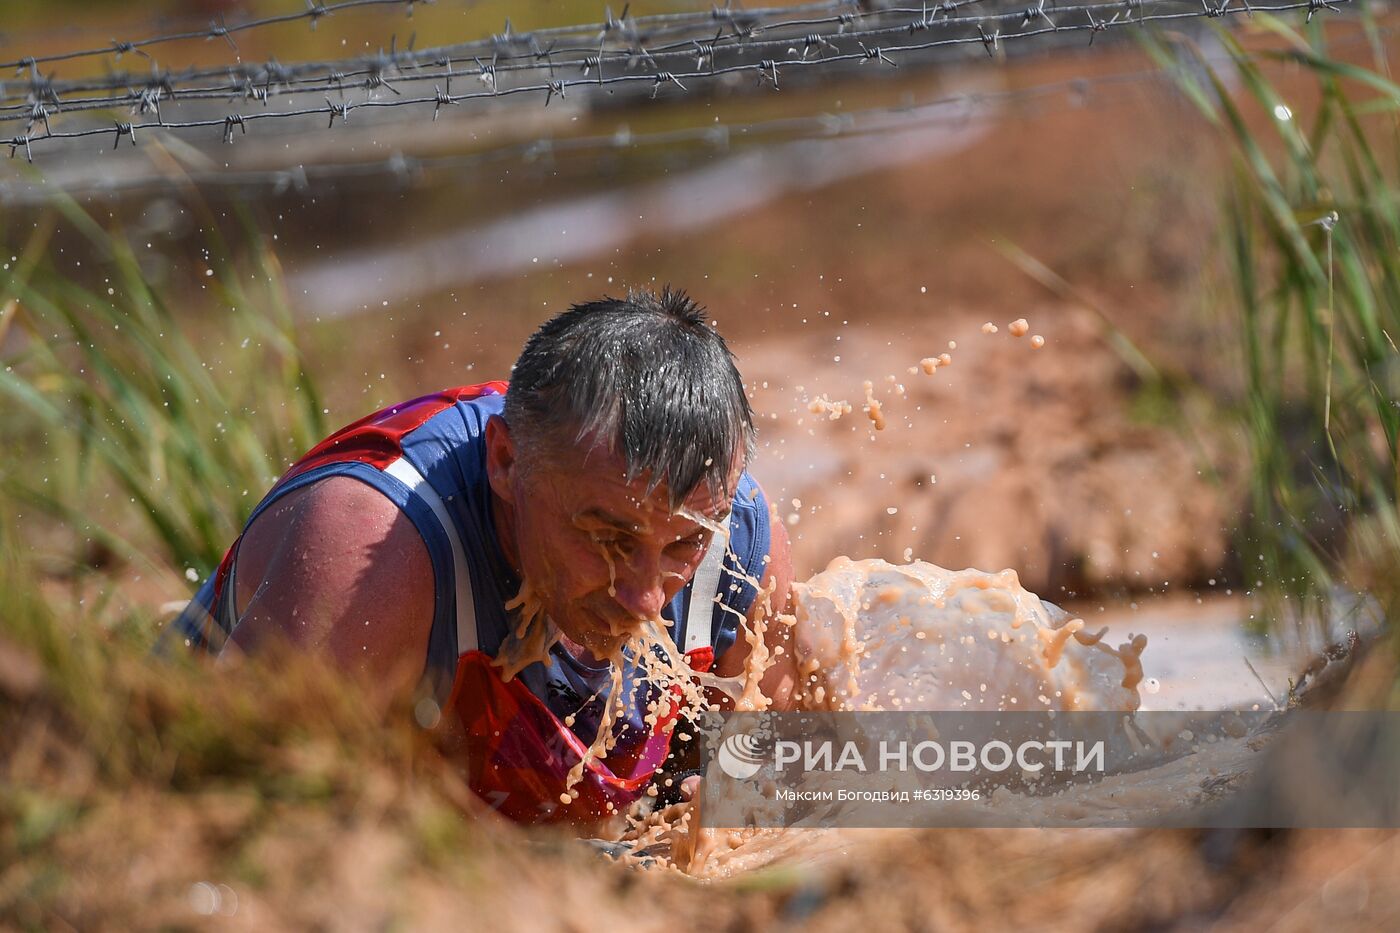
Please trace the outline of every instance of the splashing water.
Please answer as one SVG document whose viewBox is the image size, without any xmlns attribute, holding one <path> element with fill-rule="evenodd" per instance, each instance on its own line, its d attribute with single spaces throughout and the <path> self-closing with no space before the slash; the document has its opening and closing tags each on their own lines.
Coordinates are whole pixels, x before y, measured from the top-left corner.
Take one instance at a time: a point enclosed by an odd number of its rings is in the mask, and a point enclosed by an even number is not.
<svg viewBox="0 0 1400 933">
<path fill-rule="evenodd" d="M 1015 572 L 950 571 L 925 562 L 896 565 L 880 560 L 855 561 L 842 556 L 805 583 L 796 584 L 795 642 L 802 681 L 797 703 L 803 708 L 826 710 L 1103 710 L 1131 712 L 1138 708 L 1145 636 L 1131 636 L 1116 648 L 1105 643 L 1106 630 L 1088 634 L 1083 623 L 1022 588 Z M 701 828 L 697 802 L 672 806 L 634 821 L 626 838 L 634 851 L 646 851 L 649 867 L 709 878 L 725 877 L 781 859 L 814 859 L 844 850 L 855 839 L 879 836 L 874 831 L 749 829 L 738 831 Z"/>
<path fill-rule="evenodd" d="M 853 561 L 842 556 L 805 584 L 797 584 L 797 647 L 805 708 L 828 710 L 1105 710 L 1131 712 L 1138 708 L 1145 636 L 1131 636 L 1115 649 L 1105 642 L 1107 629 L 1089 635 L 1083 623 L 1022 588 L 1013 569 L 991 574 L 976 570 L 950 571 L 922 561 L 898 566 L 879 560 Z"/>
<path fill-rule="evenodd" d="M 509 681 L 535 661 L 548 661 L 550 649 L 561 639 L 562 633 L 547 616 L 542 602 L 530 580 L 524 580 L 516 597 L 505 604 L 506 613 L 519 609 L 518 621 L 504 642 L 494 663 L 501 671 L 502 680 Z"/>
<path fill-rule="evenodd" d="M 755 620 L 740 616 L 740 632 L 749 649 L 743 669 L 737 675 L 723 676 L 693 669 L 670 635 L 670 623 L 661 618 L 641 619 L 605 660 L 610 668 L 610 681 L 599 727 L 583 756 L 569 771 L 560 800 L 566 804 L 579 796 L 576 789 L 590 762 L 605 760 L 619 740 L 615 725 L 626 714 L 627 692 L 623 688 L 625 667 L 635 665 L 638 675 L 654 688 L 643 719 L 650 728 L 679 714 L 689 717 L 715 708 L 714 695 L 724 696 L 733 709 L 747 711 L 768 709 L 772 702 L 761 692 L 762 679 L 773 661 L 765 639 L 771 608 L 772 586 L 737 570 L 730 570 L 757 589 Z M 546 612 L 540 584 L 526 578 L 517 596 L 506 604 L 507 611 L 519 610 L 518 619 L 494 662 L 508 681 L 533 662 L 553 663 L 550 653 L 563 634 Z M 609 595 L 615 595 L 616 563 L 610 545 L 594 534 L 594 543 L 609 568 Z M 687 510 L 686 515 L 716 534 L 718 546 L 728 548 L 728 528 Z M 793 624 L 793 617 L 779 617 L 784 624 Z M 720 602 L 721 609 L 735 612 Z M 613 635 L 625 634 L 615 629 Z"/>
</svg>

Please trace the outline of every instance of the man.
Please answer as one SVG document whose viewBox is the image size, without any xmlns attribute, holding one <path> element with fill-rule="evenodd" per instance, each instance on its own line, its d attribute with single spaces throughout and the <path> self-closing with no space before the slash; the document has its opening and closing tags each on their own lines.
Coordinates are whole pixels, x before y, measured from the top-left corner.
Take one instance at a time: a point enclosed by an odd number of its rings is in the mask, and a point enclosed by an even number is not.
<svg viewBox="0 0 1400 933">
<path fill-rule="evenodd" d="M 449 389 L 377 412 L 330 436 L 289 469 L 255 509 L 243 533 L 175 625 L 190 644 L 209 650 L 253 652 L 273 640 L 321 653 L 348 671 L 376 679 L 421 678 L 429 695 L 418 706 L 420 722 L 441 727 L 476 791 L 512 819 L 591 821 L 624 808 L 644 792 L 666 757 L 676 710 L 619 647 L 646 619 L 663 619 L 692 669 L 733 676 L 742 670 L 751 647 L 739 628 L 787 608 L 791 576 L 787 535 L 744 468 L 753 450 L 753 417 L 731 353 L 689 297 L 669 289 L 579 305 L 545 323 L 528 341 L 507 382 Z M 797 676 L 784 624 L 768 625 L 764 638 L 777 660 L 765 676 L 764 693 L 785 706 Z M 585 756 L 610 703 L 622 713 L 611 727 L 617 743 L 602 761 Z"/>
</svg>

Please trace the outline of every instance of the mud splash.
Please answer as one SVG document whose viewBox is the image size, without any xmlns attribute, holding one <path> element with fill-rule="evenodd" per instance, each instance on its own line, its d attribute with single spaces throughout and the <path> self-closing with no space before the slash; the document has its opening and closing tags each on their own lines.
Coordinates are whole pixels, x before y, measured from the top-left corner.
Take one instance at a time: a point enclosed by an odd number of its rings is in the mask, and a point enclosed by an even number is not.
<svg viewBox="0 0 1400 933">
<path fill-rule="evenodd" d="M 749 648 L 743 669 L 730 677 L 693 669 L 673 639 L 667 621 L 658 617 L 637 619 L 627 628 L 611 623 L 611 635 L 625 637 L 602 659 L 609 666 L 610 676 L 598 729 L 580 760 L 569 770 L 559 802 L 567 804 L 579 797 L 577 787 L 592 762 L 605 761 L 618 742 L 616 723 L 626 715 L 627 695 L 623 688 L 625 668 L 634 665 L 640 677 L 655 688 L 644 712 L 644 723 L 651 728 L 669 728 L 677 716 L 696 716 L 722 703 L 735 710 L 752 711 L 768 709 L 772 702 L 762 693 L 762 679 L 776 660 L 765 639 L 769 624 L 793 624 L 794 618 L 776 615 L 771 604 L 774 585 L 733 570 L 757 590 L 754 619 L 742 618 L 739 629 Z M 552 649 L 564 639 L 559 626 L 548 616 L 543 595 L 550 582 L 523 579 L 518 595 L 506 604 L 507 611 L 518 610 L 517 620 L 494 662 L 507 682 L 533 663 L 553 664 Z M 616 570 L 618 557 L 599 529 L 575 516 L 575 525 L 588 532 L 609 571 L 608 595 L 616 597 Z M 709 530 L 713 536 L 712 546 L 729 549 L 728 528 L 690 510 L 679 512 Z M 573 716 L 564 718 L 565 726 L 574 726 Z"/>
<path fill-rule="evenodd" d="M 1087 634 L 1083 620 L 1074 618 L 1021 587 L 1015 572 L 950 571 L 922 561 L 899 566 L 879 560 L 854 561 L 842 556 L 807 582 L 795 584 L 795 644 L 801 679 L 797 706 L 817 710 L 1104 710 L 1131 713 L 1139 708 L 1145 636 L 1132 636 L 1115 648 L 1106 643 L 1107 629 Z M 712 879 L 728 877 L 779 861 L 819 862 L 886 838 L 889 830 L 777 829 L 716 830 L 702 827 L 697 799 L 635 818 L 622 838 L 630 850 L 622 859 L 634 865 Z M 1094 805 L 1078 800 L 1065 812 Z"/>
<path fill-rule="evenodd" d="M 1107 628 L 1088 634 L 1083 619 L 1074 618 L 1021 587 L 1014 569 L 991 574 L 977 570 L 950 571 L 922 561 L 899 566 L 880 560 L 853 561 L 842 556 L 805 584 L 797 584 L 797 650 L 803 679 L 802 707 L 823 710 L 1103 710 L 1133 712 L 1140 706 L 1141 660 L 1147 638 L 1135 635 L 1113 648 L 1106 642 Z"/>
</svg>

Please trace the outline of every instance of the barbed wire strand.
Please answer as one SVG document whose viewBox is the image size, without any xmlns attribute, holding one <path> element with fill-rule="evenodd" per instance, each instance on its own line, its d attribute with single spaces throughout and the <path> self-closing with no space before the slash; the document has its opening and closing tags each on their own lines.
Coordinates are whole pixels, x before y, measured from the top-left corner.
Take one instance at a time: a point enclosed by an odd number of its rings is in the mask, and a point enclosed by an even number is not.
<svg viewBox="0 0 1400 933">
<path fill-rule="evenodd" d="M 547 107 L 555 95 L 565 97 L 569 88 L 582 85 L 597 86 L 651 82 L 654 97 L 666 86 L 675 86 L 684 94 L 688 89 L 684 81 L 701 82 L 731 74 L 754 73 L 759 81 L 779 90 L 781 70 L 829 67 L 845 62 L 874 62 L 889 67 L 897 66 L 893 56 L 945 47 L 980 44 L 993 57 L 1004 43 L 1017 42 L 1056 33 L 1089 32 L 1091 41 L 1099 32 L 1131 26 L 1204 17 L 1234 16 L 1256 12 L 1307 11 L 1309 19 L 1321 10 L 1339 10 L 1333 0 L 1301 0 L 1280 4 L 1228 8 L 1228 0 L 1219 8 L 1204 7 L 1198 11 L 1157 14 L 1142 14 L 1142 0 L 1131 0 L 1140 16 L 1130 19 L 1094 20 L 1091 15 L 1085 23 L 1056 24 L 1004 34 L 999 29 L 989 33 L 979 25 L 976 35 L 942 39 L 921 43 L 888 46 L 863 47 L 860 52 L 833 54 L 818 58 L 762 61 L 700 70 L 616 75 L 554 80 L 502 89 L 492 81 L 486 90 L 455 95 L 435 87 L 435 95 L 335 102 L 326 97 L 323 106 L 229 114 L 218 117 L 180 121 L 114 121 L 114 125 L 70 131 L 47 131 L 39 137 L 28 132 L 0 141 L 0 145 L 10 145 L 12 157 L 21 149 L 30 160 L 35 142 L 111 135 L 114 149 L 126 138 L 136 146 L 137 132 L 155 129 L 174 130 L 221 127 L 226 141 L 231 141 L 234 125 L 246 133 L 250 122 L 320 115 L 328 118 L 327 127 L 333 127 L 337 116 L 345 123 L 353 109 L 431 106 L 434 117 L 443 106 L 474 100 L 522 94 L 541 94 Z"/>
<path fill-rule="evenodd" d="M 304 21 L 314 30 L 321 19 L 347 9 L 371 7 L 401 6 L 410 19 L 417 4 L 433 5 L 434 0 L 343 0 L 333 3 L 306 0 L 306 9 L 229 24 L 217 18 L 204 28 L 187 30 L 133 40 L 115 40 L 104 46 L 40 56 L 24 56 L 11 61 L 0 62 L 0 69 L 27 68 L 33 66 L 112 54 L 118 60 L 125 54 L 142 51 L 155 45 L 180 41 L 222 39 L 231 40 L 232 36 L 256 29 Z M 783 8 L 767 8 L 751 11 L 733 7 L 731 0 L 724 7 L 714 6 L 708 11 L 688 13 L 658 14 L 630 18 L 626 6 L 621 17 L 614 18 L 609 11 L 604 22 L 540 28 L 520 35 L 527 41 L 532 37 L 556 38 L 575 34 L 615 30 L 662 29 L 693 23 L 750 23 L 778 11 L 790 14 L 794 11 L 832 9 L 844 6 L 859 7 L 855 0 L 835 0 Z M 513 31 L 507 18 L 505 35 L 510 36 Z"/>
<path fill-rule="evenodd" d="M 225 38 L 236 49 L 231 36 L 254 29 L 308 19 L 313 29 L 321 18 L 346 9 L 379 6 L 405 6 L 410 17 L 416 3 L 431 3 L 431 0 L 348 0 L 327 4 L 309 0 L 306 9 L 294 13 L 279 14 L 229 25 L 216 18 L 207 28 L 123 41 L 114 40 L 105 46 L 43 56 L 26 56 L 13 61 L 0 62 L 0 68 L 25 68 L 35 65 L 110 54 L 117 57 L 134 52 L 141 53 L 143 49 L 159 44 L 188 40 Z"/>
<path fill-rule="evenodd" d="M 851 0 L 829 0 L 821 4 L 745 12 L 742 27 L 736 24 L 728 35 L 720 28 L 715 36 L 699 37 L 648 49 L 640 32 L 619 27 L 617 21 L 556 29 L 598 31 L 599 47 L 561 49 L 541 46 L 537 37 L 555 30 L 514 33 L 507 19 L 506 31 L 486 38 L 416 50 L 398 51 L 392 40 L 389 53 L 381 50 L 373 55 L 289 65 L 274 61 L 190 70 L 174 73 L 157 71 L 143 76 L 125 72 L 94 78 L 60 82 L 40 76 L 32 66 L 29 82 L 0 82 L 0 99 L 15 99 L 18 95 L 7 90 L 7 84 L 18 84 L 31 102 L 52 99 L 63 93 L 123 88 L 133 95 L 134 89 L 227 76 L 232 83 L 202 90 L 240 92 L 249 84 L 290 81 L 309 71 L 330 71 L 340 78 L 366 75 L 377 70 L 439 64 L 445 59 L 491 57 L 494 69 L 561 67 L 581 64 L 583 59 L 594 58 L 604 62 L 661 55 L 708 53 L 730 45 L 750 43 L 760 33 L 835 25 L 844 30 L 858 21 L 894 16 L 920 16 L 918 28 L 935 28 L 956 22 L 937 18 L 989 0 L 947 0 L 932 7 L 879 9 L 823 17 L 764 21 L 767 16 L 839 9 L 853 5 Z M 1194 5 L 1194 0 L 1132 0 L 1124 6 L 1160 3 Z M 606 41 L 610 34 L 623 35 L 630 41 L 609 50 Z M 350 63 L 361 65 L 359 69 L 345 67 Z M 567 61 L 554 60 L 555 55 L 566 57 Z M 117 103 L 130 98 L 110 98 Z"/>
<path fill-rule="evenodd" d="M 410 54 L 412 61 L 382 55 L 351 60 L 361 67 L 335 69 L 332 77 L 298 78 L 298 69 L 321 70 L 326 63 L 290 66 L 269 63 L 257 78 L 245 77 L 241 82 L 179 89 L 179 97 L 186 100 L 250 97 L 265 103 L 275 93 L 344 93 L 346 79 L 364 77 L 368 87 L 390 86 L 384 73 L 392 68 L 395 82 L 438 81 L 463 76 L 451 70 L 451 58 L 460 56 L 456 47 L 443 47 Z M 921 18 L 891 26 L 825 35 L 816 32 L 798 38 L 801 50 L 792 45 L 794 37 L 749 41 L 743 49 L 751 54 L 789 46 L 787 52 L 805 59 L 815 50 L 819 58 L 837 50 L 836 41 L 859 44 L 885 36 L 947 28 L 986 27 L 1020 20 L 1022 26 L 1039 17 L 1054 26 L 1043 0 L 1038 5 L 1009 12 L 949 20 L 934 20 L 926 9 L 917 11 Z M 68 113 L 131 106 L 146 110 L 177 91 L 167 78 L 138 87 L 130 87 L 120 96 L 59 101 L 52 94 L 47 99 Z M 622 50 L 594 55 L 555 57 L 534 55 L 532 62 L 511 64 L 495 59 L 488 70 L 494 81 L 503 73 L 574 68 L 601 73 L 605 63 L 637 59 L 643 52 Z M 1127 10 L 1169 5 L 1195 7 L 1186 0 L 1118 0 L 1109 2 L 1075 4 L 1053 10 L 1057 17 L 1084 13 L 1090 23 L 1097 23 L 1096 13 L 1109 22 Z M 658 72 L 661 60 L 696 57 L 698 67 L 721 50 L 720 39 L 702 44 L 695 42 L 679 46 L 665 46 L 644 51 L 647 59 Z M 0 123 L 29 119 L 37 107 L 32 93 L 28 102 L 0 107 Z M 403 66 L 416 67 L 424 63 L 443 65 L 448 70 L 424 73 L 403 71 Z M 805 29 L 813 22 L 844 27 L 852 20 L 844 16 L 817 21 L 802 21 Z M 478 77 L 489 73 L 477 58 Z M 319 84 L 297 83 L 304 80 L 321 80 Z M 961 0 L 962 7 L 981 0 Z M 36 104 L 46 110 L 42 100 Z"/>
<path fill-rule="evenodd" d="M 271 187 L 277 195 L 289 189 L 305 190 L 311 182 L 389 174 L 405 179 L 427 172 L 463 169 L 505 160 L 533 163 L 559 155 L 700 143 L 725 151 L 739 145 L 838 139 L 906 132 L 938 126 L 964 124 L 978 117 L 975 110 L 1023 103 L 1063 95 L 1087 107 L 1096 90 L 1102 86 L 1171 81 L 1170 76 L 1154 68 L 1052 82 L 1002 91 L 962 91 L 919 103 L 875 107 L 839 113 L 825 113 L 638 133 L 624 127 L 609 133 L 511 143 L 471 153 L 429 157 L 414 157 L 397 153 L 386 159 L 262 170 L 184 170 L 181 177 L 197 185 L 224 187 Z M 103 180 L 79 186 L 62 186 L 66 194 L 106 194 L 136 191 L 168 185 L 169 177 L 161 175 L 116 181 Z M 47 196 L 42 193 L 31 201 L 43 201 Z M 11 203 L 27 199 L 10 195 Z M 961 108 L 955 113 L 942 112 L 951 107 Z"/>
<path fill-rule="evenodd" d="M 995 52 L 1001 38 L 999 28 L 988 33 L 985 27 L 1020 19 L 1022 26 L 1041 16 L 1053 32 L 1089 29 L 1091 46 L 1097 33 L 1120 23 L 1140 23 L 1171 18 L 1166 15 L 1147 15 L 1142 11 L 1153 4 L 1181 4 L 1182 0 L 1128 0 L 1124 3 L 1093 3 L 1057 8 L 1056 15 L 1083 13 L 1088 23 L 1074 27 L 1062 27 L 1049 17 L 1043 0 L 1036 6 L 1007 13 L 937 22 L 922 16 L 920 20 L 891 27 L 853 32 L 832 37 L 810 34 L 804 38 L 800 56 L 805 61 L 815 45 L 819 59 L 837 48 L 832 39 L 855 41 L 862 51 L 878 59 L 882 53 L 872 52 L 865 41 L 909 31 L 910 35 L 930 28 L 974 26 Z M 297 67 L 267 63 L 261 87 L 247 78 L 242 83 L 180 89 L 177 96 L 183 100 L 242 99 L 266 102 L 275 95 L 302 93 L 336 94 L 344 100 L 347 78 L 363 76 L 364 80 L 350 87 L 385 88 L 398 95 L 395 84 L 442 80 L 450 87 L 451 80 L 465 75 L 453 69 L 450 56 L 437 56 L 436 61 L 444 71 L 402 71 L 403 62 L 381 55 L 373 59 L 361 58 L 353 61 L 370 66 L 334 72 L 320 83 L 302 83 L 290 73 Z M 34 93 L 26 103 L 0 106 L 0 123 L 28 120 L 27 134 L 36 122 L 45 122 L 56 112 L 76 112 L 131 107 L 135 113 L 159 112 L 161 100 L 175 99 L 178 91 L 166 78 L 137 89 L 131 88 L 121 96 L 62 101 L 50 91 L 38 102 Z M 603 56 L 561 61 L 546 54 L 544 63 L 502 65 L 494 58 L 489 66 L 476 59 L 476 77 L 488 82 L 498 95 L 500 74 L 516 70 L 548 70 L 553 78 L 557 68 L 580 67 L 584 74 L 602 75 Z M 646 53 L 656 73 L 661 73 L 660 58 L 696 55 L 697 69 L 708 58 L 713 68 L 716 49 L 713 42 L 707 47 Z M 1230 0 L 1213 9 L 1202 0 L 1202 7 L 1188 15 L 1214 17 L 1240 12 L 1229 10 Z M 760 52 L 790 44 L 790 38 L 752 43 L 746 49 Z M 1322 0 L 1308 0 L 1309 17 L 1317 9 L 1337 7 Z M 1281 9 L 1274 7 L 1245 7 L 1246 15 L 1257 9 Z M 788 46 L 789 55 L 798 55 L 796 46 Z M 1138 19 L 1131 19 L 1131 10 L 1138 9 Z M 1128 19 L 1118 18 L 1127 9 Z M 1112 18 L 1105 11 L 1114 10 Z"/>
</svg>

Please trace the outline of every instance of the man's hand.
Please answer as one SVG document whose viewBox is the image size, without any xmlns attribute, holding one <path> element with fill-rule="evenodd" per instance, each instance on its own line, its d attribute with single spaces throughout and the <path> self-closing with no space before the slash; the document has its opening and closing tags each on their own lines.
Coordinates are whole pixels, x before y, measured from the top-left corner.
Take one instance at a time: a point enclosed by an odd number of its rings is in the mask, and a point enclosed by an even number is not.
<svg viewBox="0 0 1400 933">
<path fill-rule="evenodd" d="M 680 789 L 681 797 L 683 801 L 692 801 L 697 797 L 700 787 L 702 779 L 701 775 L 696 774 L 688 776 L 681 782 Z"/>
</svg>

